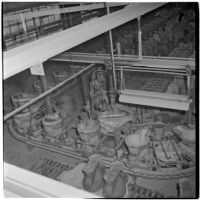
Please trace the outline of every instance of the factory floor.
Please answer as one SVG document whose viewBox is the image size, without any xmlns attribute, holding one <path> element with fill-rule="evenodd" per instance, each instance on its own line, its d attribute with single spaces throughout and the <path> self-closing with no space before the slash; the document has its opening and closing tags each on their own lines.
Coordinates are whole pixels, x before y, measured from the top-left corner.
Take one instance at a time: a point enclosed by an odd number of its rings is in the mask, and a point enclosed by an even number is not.
<svg viewBox="0 0 200 200">
<path fill-rule="evenodd" d="M 32 170 L 40 160 L 46 158 L 59 161 L 62 163 L 69 163 L 70 165 L 74 165 L 77 163 L 77 159 L 76 159 L 56 153 L 39 148 L 35 147 L 30 151 L 28 150 L 27 145 L 11 136 L 6 123 L 4 123 L 4 147 L 3 151 L 4 161 L 9 163 L 23 168 L 28 170 Z M 32 92 L 32 84 L 35 79 L 34 79 L 30 76 L 30 72 L 26 72 L 26 73 L 19 75 L 17 80 L 9 80 L 4 86 L 4 112 L 8 112 L 12 110 L 12 108 L 9 102 L 10 95 L 14 93 L 21 91 L 26 91 Z M 176 179 L 172 180 L 157 180 L 151 179 L 137 178 L 136 183 L 137 184 L 152 190 L 158 191 L 162 193 L 167 196 L 177 197 L 177 191 L 176 187 L 177 181 Z M 60 64 L 60 66 L 56 65 L 56 68 L 54 62 L 50 62 L 48 68 L 52 71 L 48 71 L 49 77 L 50 77 L 51 72 L 57 69 L 61 70 L 65 68 L 64 64 Z M 76 97 L 76 103 L 80 101 L 80 97 Z M 78 94 L 77 89 L 74 93 L 75 95 Z M 29 76 L 31 78 L 25 78 Z"/>
<path fill-rule="evenodd" d="M 77 161 L 77 159 L 72 158 L 56 153 L 39 148 L 35 147 L 30 151 L 28 150 L 27 146 L 10 135 L 7 125 L 4 125 L 4 161 L 23 168 L 28 170 L 32 170 L 41 159 L 48 158 L 54 160 L 60 161 L 62 163 L 68 163 L 72 165 L 74 165 Z M 139 185 L 153 190 L 158 191 L 166 195 L 170 195 L 175 197 L 177 196 L 177 192 L 176 187 L 177 180 L 156 180 L 150 179 L 138 178 L 136 182 Z"/>
</svg>

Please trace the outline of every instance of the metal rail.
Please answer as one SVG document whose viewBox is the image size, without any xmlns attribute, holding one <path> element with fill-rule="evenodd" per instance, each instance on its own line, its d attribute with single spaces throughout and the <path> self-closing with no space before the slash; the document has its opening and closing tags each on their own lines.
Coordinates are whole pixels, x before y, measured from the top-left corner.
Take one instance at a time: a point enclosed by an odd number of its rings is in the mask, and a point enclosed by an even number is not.
<svg viewBox="0 0 200 200">
<path fill-rule="evenodd" d="M 12 136 L 18 140 L 23 142 L 27 144 L 25 145 L 31 145 L 31 146 L 40 148 L 45 149 L 49 151 L 53 151 L 57 153 L 61 154 L 78 159 L 84 161 L 88 161 L 88 159 L 84 157 L 83 158 L 79 152 L 76 152 L 71 149 L 62 149 L 61 147 L 54 145 L 50 145 L 45 143 L 32 140 L 31 140 L 28 138 L 22 136 L 18 134 L 17 134 L 12 125 L 12 121 L 9 121 L 8 123 L 8 127 L 10 132 Z"/>
<path fill-rule="evenodd" d="M 32 105 L 38 101 L 42 99 L 53 92 L 66 84 L 66 83 L 80 75 L 94 66 L 96 64 L 90 64 L 90 65 L 83 69 L 77 73 L 73 75 L 67 79 L 60 83 L 54 87 L 48 90 L 42 94 L 38 96 L 22 106 L 9 113 L 5 116 L 4 117 L 4 121 L 8 120 L 10 118 L 16 114 L 20 112 L 26 108 Z"/>
<path fill-rule="evenodd" d="M 113 79 L 114 91 L 116 91 L 116 82 L 115 67 L 114 57 L 113 48 L 113 41 L 112 34 L 112 30 L 109 30 L 109 34 L 110 46 L 110 50 L 111 58 L 112 68 L 113 78 L 112 76 Z M 107 14 L 110 14 L 109 6 L 107 2 L 106 4 L 107 12 Z"/>
<path fill-rule="evenodd" d="M 27 19 L 37 18 L 45 16 L 54 15 L 59 15 L 65 13 L 71 13 L 84 11 L 88 11 L 102 9 L 104 8 L 104 3 L 99 3 L 95 4 L 85 5 L 75 6 L 60 8 L 56 8 L 45 10 L 30 12 L 24 13 L 24 17 L 27 21 Z M 3 16 L 3 21 L 5 22 L 18 19 L 20 20 L 20 14 L 14 14 L 12 15 L 8 15 L 4 17 Z M 111 7 L 115 7 L 124 6 L 128 5 L 128 3 L 112 3 L 114 4 L 109 3 L 110 8 Z M 63 5 L 63 3 L 60 4 Z"/>
<path fill-rule="evenodd" d="M 164 69 L 168 68 L 172 70 L 172 69 L 176 69 L 180 70 L 185 69 L 185 68 L 188 64 L 194 72 L 195 68 L 195 59 L 193 58 L 187 58 L 167 57 L 159 57 L 147 56 L 143 56 L 141 62 L 138 58 L 138 56 L 130 55 L 114 55 L 114 59 L 117 68 L 117 65 L 136 66 L 138 66 L 152 68 L 158 67 L 156 68 Z M 60 54 L 51 58 L 50 59 L 50 60 L 59 61 L 69 61 L 85 63 L 90 63 L 103 64 L 106 62 L 110 62 L 110 56 L 109 54 L 105 54 L 85 53 L 72 52 L 70 53 L 67 52 Z"/>
<path fill-rule="evenodd" d="M 170 171 L 150 171 L 137 168 L 130 169 L 126 167 L 123 167 L 122 171 L 131 175 L 149 179 L 165 180 L 172 179 L 177 179 L 190 176 L 195 174 L 197 172 L 196 171 L 195 167 L 192 167 L 185 169 Z M 70 149 L 65 149 L 55 145 L 51 145 L 41 142 L 34 141 L 20 135 L 16 133 L 16 132 L 12 126 L 12 122 L 10 120 L 8 123 L 9 126 L 8 126 L 12 136 L 21 141 L 29 145 L 37 147 L 51 151 L 65 155 L 71 157 L 78 159 L 84 162 L 88 162 L 88 158 L 81 156 L 81 154 Z M 99 163 L 107 167 L 110 167 L 110 164 L 114 161 L 110 161 L 108 157 L 104 157 L 106 158 Z"/>
</svg>

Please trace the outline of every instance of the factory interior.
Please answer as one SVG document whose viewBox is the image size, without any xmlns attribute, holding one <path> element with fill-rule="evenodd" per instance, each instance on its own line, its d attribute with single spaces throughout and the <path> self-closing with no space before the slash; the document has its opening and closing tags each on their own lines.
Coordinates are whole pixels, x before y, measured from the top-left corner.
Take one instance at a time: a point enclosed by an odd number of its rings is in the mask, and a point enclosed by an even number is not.
<svg viewBox="0 0 200 200">
<path fill-rule="evenodd" d="M 192 2 L 125 2 L 3 2 L 2 6 L 3 106 L 3 151 L 4 173 L 4 195 L 8 197 L 64 197 L 87 198 L 143 198 L 148 199 L 175 198 L 198 198 L 198 187 L 196 183 L 198 175 L 196 147 L 200 138 L 196 135 L 196 116 L 199 112 L 196 108 L 196 71 L 198 48 L 198 3 Z"/>
</svg>

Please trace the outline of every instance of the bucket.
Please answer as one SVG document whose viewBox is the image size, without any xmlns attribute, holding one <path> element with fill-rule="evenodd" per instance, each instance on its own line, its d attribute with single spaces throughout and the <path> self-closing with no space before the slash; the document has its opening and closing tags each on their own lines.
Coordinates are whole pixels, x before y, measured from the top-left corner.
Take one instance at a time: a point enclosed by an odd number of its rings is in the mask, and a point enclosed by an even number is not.
<svg viewBox="0 0 200 200">
<path fill-rule="evenodd" d="M 99 140 L 99 132 L 100 126 L 98 121 L 96 120 L 90 120 L 88 121 L 83 121 L 78 124 L 77 127 L 78 132 L 82 141 L 86 143 L 91 145 L 95 145 L 98 144 Z"/>
<path fill-rule="evenodd" d="M 127 145 L 129 152 L 129 154 L 136 156 L 138 156 L 140 152 L 141 151 L 147 148 L 149 144 L 150 140 L 149 136 L 144 136 L 141 141 L 141 134 L 145 135 L 147 133 L 148 129 L 143 129 L 141 130 L 137 130 L 139 131 L 134 134 L 131 134 L 126 137 L 125 140 L 125 144 Z M 140 132 L 142 133 L 137 133 Z"/>
<path fill-rule="evenodd" d="M 27 132 L 30 127 L 31 124 L 31 127 L 36 127 L 37 121 L 37 120 L 32 117 L 32 118 L 31 120 L 31 115 L 30 111 L 26 112 L 23 112 L 18 114 L 13 117 L 13 120 L 16 125 L 18 131 L 19 129 L 21 133 L 21 131 L 23 132 Z"/>
<path fill-rule="evenodd" d="M 164 124 L 157 124 L 153 126 L 154 134 L 155 137 L 158 138 L 162 137 L 162 136 L 164 129 Z"/>
<path fill-rule="evenodd" d="M 138 156 L 142 150 L 146 149 L 147 148 L 149 143 L 148 144 L 141 146 L 136 147 L 130 146 L 127 145 L 129 151 L 129 155 L 130 154 L 134 156 Z"/>
<path fill-rule="evenodd" d="M 53 72 L 53 77 L 56 82 L 61 82 L 68 78 L 72 75 L 70 72 L 64 71 L 55 71 L 57 72 Z"/>
<path fill-rule="evenodd" d="M 20 92 L 21 93 L 16 93 L 11 96 L 11 101 L 14 107 L 19 107 L 23 105 L 31 100 L 37 96 L 35 95 L 30 93 L 26 93 Z"/>
<path fill-rule="evenodd" d="M 42 124 L 47 135 L 51 137 L 58 137 L 63 134 L 63 121 L 61 117 L 60 117 L 58 113 L 52 113 L 54 114 L 49 114 L 45 116 L 42 120 Z"/>
<path fill-rule="evenodd" d="M 99 113 L 98 118 L 99 121 L 102 129 L 105 132 L 113 132 L 118 128 L 120 127 L 127 122 L 132 120 L 132 117 L 122 112 L 123 113 L 111 113 L 106 111 L 106 112 Z"/>
</svg>

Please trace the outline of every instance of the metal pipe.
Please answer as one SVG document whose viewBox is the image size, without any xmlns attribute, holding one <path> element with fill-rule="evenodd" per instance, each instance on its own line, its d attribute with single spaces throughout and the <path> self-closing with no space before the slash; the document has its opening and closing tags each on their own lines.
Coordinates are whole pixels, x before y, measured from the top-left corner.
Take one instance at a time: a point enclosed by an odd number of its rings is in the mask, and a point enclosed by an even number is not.
<svg viewBox="0 0 200 200">
<path fill-rule="evenodd" d="M 187 75 L 187 91 L 188 101 L 191 97 L 191 68 L 188 64 L 186 67 Z M 187 120 L 188 124 L 190 124 L 192 115 L 191 105 L 190 103 L 189 108 L 187 115 Z"/>
<path fill-rule="evenodd" d="M 129 69 L 122 69 L 125 71 L 130 71 L 143 72 L 154 73 L 165 74 L 169 74 L 178 75 L 187 76 L 183 73 L 169 72 L 159 71 L 143 70 Z M 116 70 L 121 70 L 121 68 L 117 68 Z"/>
<path fill-rule="evenodd" d="M 54 87 L 48 90 L 42 94 L 35 98 L 30 101 L 22 106 L 9 113 L 5 116 L 4 117 L 4 121 L 8 120 L 10 118 L 21 111 L 35 103 L 48 95 L 64 85 L 71 80 L 75 78 L 81 74 L 94 66 L 96 64 L 90 64 L 90 65 L 83 69 L 77 73 L 73 75 L 67 79 L 60 83 Z"/>
<path fill-rule="evenodd" d="M 87 101 L 89 101 L 89 97 L 88 93 L 87 84 L 86 79 L 87 81 L 88 76 L 84 75 L 83 74 L 80 78 L 79 85 L 81 89 L 81 94 L 84 106 L 85 105 L 87 104 Z"/>
<path fill-rule="evenodd" d="M 177 73 L 178 76 L 178 74 L 181 75 L 187 76 L 187 73 L 186 75 L 185 71 L 174 70 L 168 69 L 163 69 L 159 68 L 161 69 L 155 68 L 150 68 L 138 67 L 132 66 L 134 67 L 127 67 L 120 66 L 116 66 L 116 70 L 117 70 L 121 69 L 121 67 L 125 70 L 131 70 L 129 71 L 134 70 L 138 70 L 145 71 L 149 72 L 147 71 L 159 72 L 157 73 L 162 72 L 173 73 Z"/>
<path fill-rule="evenodd" d="M 25 33 L 26 35 L 27 33 L 27 29 L 24 17 L 23 13 L 20 14 L 20 15 L 23 29 Z"/>
<path fill-rule="evenodd" d="M 120 71 L 120 79 L 121 83 L 120 86 L 121 90 L 123 90 L 123 70 L 121 66 Z"/>
<path fill-rule="evenodd" d="M 114 61 L 113 46 L 112 36 L 112 32 L 113 31 L 109 30 L 109 34 L 110 44 L 111 58 L 112 65 L 113 77 L 114 90 L 116 91 L 116 82 L 115 67 Z M 108 2 L 107 4 L 106 2 L 107 14 L 110 14 Z"/>
<path fill-rule="evenodd" d="M 137 65 L 132 65 L 134 66 L 128 65 L 118 65 L 114 67 L 116 68 L 120 68 L 122 67 L 124 69 L 134 69 L 139 70 L 137 69 L 146 70 L 161 71 L 171 72 L 184 73 L 186 75 L 187 75 L 187 71 L 183 69 L 184 70 L 180 69 L 175 69 L 165 68 L 153 67 L 149 67 Z"/>
<path fill-rule="evenodd" d="M 10 120 L 8 123 L 8 127 L 10 132 L 12 136 L 18 140 L 27 144 L 27 145 L 31 145 L 35 147 L 41 148 L 46 150 L 51 151 L 71 157 L 81 160 L 85 162 L 86 161 L 88 161 L 88 159 L 84 157 L 82 157 L 80 153 L 77 152 L 77 153 L 72 150 L 67 149 L 63 149 L 60 147 L 53 145 L 51 145 L 51 148 L 49 144 L 46 144 L 41 142 L 41 143 L 37 141 L 32 141 L 29 139 L 19 135 L 18 133 L 17 135 L 13 127 L 12 128 L 12 123 Z"/>
<path fill-rule="evenodd" d="M 144 56 L 144 58 L 151 59 L 155 59 L 166 60 L 170 60 L 168 59 L 175 61 L 173 60 L 188 61 L 186 62 L 191 61 L 195 61 L 195 59 L 194 58 L 190 58 L 176 57 L 170 57 L 154 56 Z M 74 55 L 81 55 L 86 56 L 84 55 L 94 56 L 92 55 L 96 56 L 96 53 L 89 53 L 77 52 L 73 52 Z M 135 55 L 120 55 L 120 57 L 124 57 L 137 58 L 137 56 Z M 104 55 L 108 56 L 108 54 L 97 54 L 100 55 Z M 67 54 L 67 52 L 63 53 L 66 54 Z M 117 57 L 117 55 L 114 56 Z"/>
<path fill-rule="evenodd" d="M 48 86 L 46 78 L 46 76 L 40 76 L 42 88 L 43 92 L 46 92 L 48 90 Z M 47 96 L 45 98 L 45 103 L 47 107 L 47 113 L 53 113 L 52 105 L 51 104 L 50 98 L 51 97 Z"/>
<path fill-rule="evenodd" d="M 120 42 L 117 42 L 116 45 L 117 54 L 120 56 L 121 56 L 121 46 Z"/>
<path fill-rule="evenodd" d="M 129 65 L 133 66 L 137 64 L 137 62 L 139 66 L 143 66 L 150 67 L 154 66 L 156 67 L 165 69 L 165 68 L 181 70 L 185 70 L 185 66 L 189 63 L 190 66 L 192 71 L 196 70 L 195 69 L 195 60 L 193 59 L 188 58 L 188 60 L 186 59 L 181 58 L 181 59 L 169 57 L 161 57 L 143 56 L 143 58 L 141 62 L 138 58 L 138 56 L 128 55 L 120 55 L 115 54 L 114 56 L 115 64 L 115 68 L 117 64 L 120 65 Z M 69 53 L 63 53 L 53 57 L 51 60 L 62 61 L 70 61 L 88 63 L 98 63 L 103 64 L 104 62 L 109 60 L 109 54 L 100 54 L 96 55 L 95 53 L 81 53 L 73 52 L 70 56 Z"/>
<path fill-rule="evenodd" d="M 152 179 L 163 180 L 172 179 L 176 179 L 184 177 L 190 176 L 195 173 L 195 168 L 193 167 L 181 170 L 178 171 L 178 170 L 171 172 L 173 171 L 168 172 L 170 171 L 151 171 L 138 169 L 136 168 L 130 169 L 126 167 L 123 167 L 122 171 L 131 175 L 132 175 L 145 178 Z M 107 160 L 103 160 L 99 163 L 107 167 L 110 167 L 111 162 L 110 162 Z"/>
<path fill-rule="evenodd" d="M 142 35 L 140 23 L 141 16 L 140 16 L 136 19 L 138 19 L 138 50 L 139 60 L 143 59 L 142 58 Z"/>
<path fill-rule="evenodd" d="M 186 66 L 187 76 L 187 94 L 190 98 L 191 88 L 191 69 L 189 65 Z"/>
</svg>

